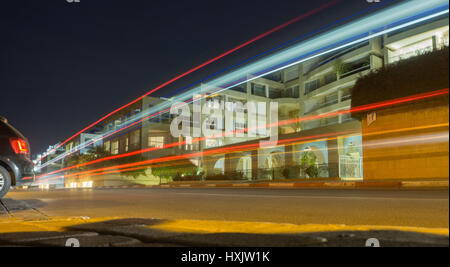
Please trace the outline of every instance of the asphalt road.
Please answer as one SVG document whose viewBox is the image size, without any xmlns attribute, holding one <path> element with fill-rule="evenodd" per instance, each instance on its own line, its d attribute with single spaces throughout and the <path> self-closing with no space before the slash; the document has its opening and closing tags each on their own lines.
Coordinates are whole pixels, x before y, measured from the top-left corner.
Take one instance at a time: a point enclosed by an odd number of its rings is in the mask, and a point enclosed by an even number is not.
<svg viewBox="0 0 450 267">
<path fill-rule="evenodd" d="M 104 217 L 187 219 L 236 221 L 248 221 L 305 224 L 387 225 L 392 226 L 408 226 L 442 228 L 449 228 L 449 190 L 337 190 L 237 189 L 189 189 L 87 189 L 40 191 L 11 191 L 2 202 L 7 207 L 18 203 L 27 207 L 16 209 L 9 207 L 11 211 L 10 216 L 20 217 L 33 216 L 53 217 L 58 216 L 86 216 L 91 218 Z"/>
</svg>

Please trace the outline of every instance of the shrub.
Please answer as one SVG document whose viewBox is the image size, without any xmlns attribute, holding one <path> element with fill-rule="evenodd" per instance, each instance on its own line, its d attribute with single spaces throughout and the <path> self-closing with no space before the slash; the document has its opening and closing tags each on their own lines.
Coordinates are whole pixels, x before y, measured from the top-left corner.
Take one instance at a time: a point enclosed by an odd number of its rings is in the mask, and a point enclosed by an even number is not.
<svg viewBox="0 0 450 267">
<path fill-rule="evenodd" d="M 449 87 L 449 50 L 446 46 L 445 48 L 414 57 L 386 66 L 358 79 L 352 90 L 352 107 L 364 105 L 426 92 L 447 88 Z M 354 117 L 359 118 L 358 113 Z"/>
</svg>

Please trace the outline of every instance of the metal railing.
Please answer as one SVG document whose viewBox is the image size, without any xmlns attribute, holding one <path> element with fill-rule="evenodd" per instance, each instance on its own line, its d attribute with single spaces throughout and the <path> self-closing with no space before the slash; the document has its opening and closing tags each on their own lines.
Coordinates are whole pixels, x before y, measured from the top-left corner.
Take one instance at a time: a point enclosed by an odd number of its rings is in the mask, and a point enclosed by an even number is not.
<svg viewBox="0 0 450 267">
<path fill-rule="evenodd" d="M 340 156 L 339 159 L 339 177 L 344 178 L 363 178 L 362 157 L 346 156 Z"/>
<path fill-rule="evenodd" d="M 350 76 L 356 73 L 364 71 L 370 69 L 370 65 L 366 65 L 362 66 L 347 72 L 340 75 L 339 79 L 342 79 L 346 77 Z"/>
</svg>

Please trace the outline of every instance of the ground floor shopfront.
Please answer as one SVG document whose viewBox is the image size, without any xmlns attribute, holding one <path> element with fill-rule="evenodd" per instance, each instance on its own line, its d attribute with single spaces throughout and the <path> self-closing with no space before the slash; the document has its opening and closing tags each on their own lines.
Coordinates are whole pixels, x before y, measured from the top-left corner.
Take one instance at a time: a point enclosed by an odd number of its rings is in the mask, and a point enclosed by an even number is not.
<svg viewBox="0 0 450 267">
<path fill-rule="evenodd" d="M 260 148 L 257 141 L 246 142 L 228 146 L 232 149 L 224 153 L 220 153 L 204 156 L 202 160 L 202 167 L 207 177 L 222 174 L 231 178 L 253 180 L 294 179 L 322 178 L 363 179 L 363 154 L 360 121 L 350 121 L 348 122 L 279 136 L 279 143 L 271 147 Z M 246 149 L 254 144 L 254 149 Z"/>
</svg>

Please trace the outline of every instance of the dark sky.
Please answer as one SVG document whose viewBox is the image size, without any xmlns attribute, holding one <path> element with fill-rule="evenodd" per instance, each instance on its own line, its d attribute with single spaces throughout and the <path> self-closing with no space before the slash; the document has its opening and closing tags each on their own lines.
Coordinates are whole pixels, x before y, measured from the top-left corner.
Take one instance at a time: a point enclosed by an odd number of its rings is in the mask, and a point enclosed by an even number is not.
<svg viewBox="0 0 450 267">
<path fill-rule="evenodd" d="M 65 0 L 1 0 L 0 12 L 0 114 L 7 117 L 11 123 L 29 138 L 33 154 L 41 152 L 49 145 L 65 139 L 105 114 L 127 103 L 167 80 L 264 32 L 330 0 L 316 0 L 312 1 L 258 0 L 161 1 L 155 0 L 82 0 L 78 3 L 69 3 Z M 242 50 L 160 91 L 156 95 L 161 96 L 224 68 L 310 31 L 373 5 L 364 0 L 343 0 L 341 3 L 306 20 L 301 21 Z"/>
</svg>

